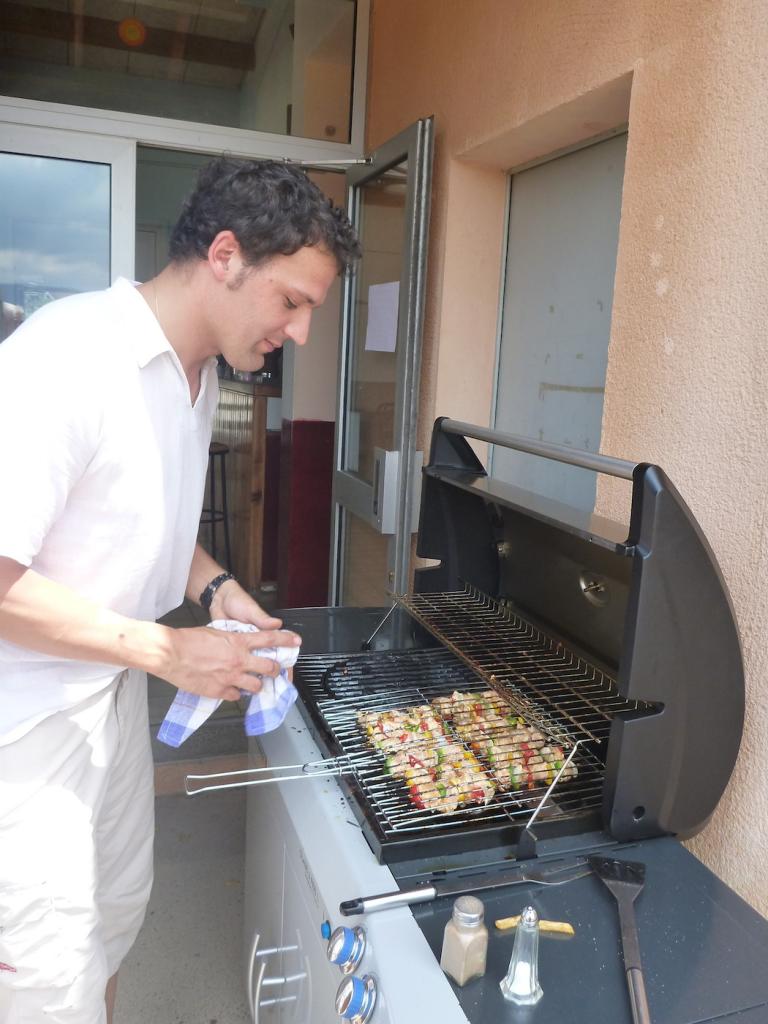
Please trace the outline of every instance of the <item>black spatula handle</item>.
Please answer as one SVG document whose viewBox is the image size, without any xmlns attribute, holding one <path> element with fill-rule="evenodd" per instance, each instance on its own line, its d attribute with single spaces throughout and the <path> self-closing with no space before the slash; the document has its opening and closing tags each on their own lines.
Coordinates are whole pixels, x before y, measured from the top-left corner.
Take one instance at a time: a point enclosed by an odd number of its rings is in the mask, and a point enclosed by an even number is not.
<svg viewBox="0 0 768 1024">
<path fill-rule="evenodd" d="M 618 905 L 624 963 L 632 1010 L 633 1024 L 652 1024 L 645 989 L 634 908 L 633 897 L 630 893 L 620 892 L 616 897 Z"/>
<path fill-rule="evenodd" d="M 637 968 L 630 968 L 626 972 L 633 1018 L 633 1024 L 652 1024 L 651 1020 L 642 971 Z"/>
</svg>

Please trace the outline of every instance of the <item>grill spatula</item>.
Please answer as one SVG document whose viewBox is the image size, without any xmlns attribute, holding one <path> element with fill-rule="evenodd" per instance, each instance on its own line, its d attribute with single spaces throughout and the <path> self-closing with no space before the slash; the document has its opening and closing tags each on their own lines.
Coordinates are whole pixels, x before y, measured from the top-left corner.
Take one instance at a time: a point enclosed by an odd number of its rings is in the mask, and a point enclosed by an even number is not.
<svg viewBox="0 0 768 1024">
<path fill-rule="evenodd" d="M 634 902 L 643 888 L 645 877 L 645 867 L 644 863 L 594 856 L 587 858 L 595 872 L 615 898 L 618 905 L 624 963 L 632 1010 L 633 1024 L 652 1024 L 645 989 L 634 908 Z"/>
</svg>

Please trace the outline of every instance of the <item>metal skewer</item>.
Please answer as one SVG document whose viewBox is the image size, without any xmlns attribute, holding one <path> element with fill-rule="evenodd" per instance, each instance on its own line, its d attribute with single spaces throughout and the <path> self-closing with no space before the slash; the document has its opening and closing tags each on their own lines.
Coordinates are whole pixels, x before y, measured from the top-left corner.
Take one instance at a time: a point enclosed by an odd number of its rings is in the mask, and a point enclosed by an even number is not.
<svg viewBox="0 0 768 1024">
<path fill-rule="evenodd" d="M 370 637 L 361 644 L 361 650 L 370 650 L 372 642 L 375 637 L 382 627 L 390 617 L 397 606 L 399 602 L 395 601 L 392 606 L 383 617 Z"/>
<path fill-rule="evenodd" d="M 531 827 L 546 803 L 550 795 L 573 758 L 579 745 L 583 740 L 576 740 L 570 752 L 536 807 L 521 833 L 517 845 L 517 858 L 521 860 L 537 857 L 536 845 L 537 839 Z M 508 809 L 504 808 L 509 817 Z"/>
<path fill-rule="evenodd" d="M 530 829 L 540 812 L 543 808 L 549 796 L 573 758 L 579 745 L 583 740 L 576 740 L 568 756 L 558 771 L 553 780 L 542 797 L 525 827 L 527 832 Z"/>
</svg>

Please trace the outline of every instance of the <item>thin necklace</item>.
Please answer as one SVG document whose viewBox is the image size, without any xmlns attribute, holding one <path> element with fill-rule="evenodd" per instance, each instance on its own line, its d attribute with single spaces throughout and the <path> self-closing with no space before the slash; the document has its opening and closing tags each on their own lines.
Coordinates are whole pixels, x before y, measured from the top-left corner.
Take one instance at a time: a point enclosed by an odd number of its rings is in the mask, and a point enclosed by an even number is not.
<svg viewBox="0 0 768 1024">
<path fill-rule="evenodd" d="M 154 305 L 156 318 L 161 330 L 162 330 L 162 325 L 160 322 L 159 304 L 157 287 L 155 282 L 153 282 Z"/>
</svg>

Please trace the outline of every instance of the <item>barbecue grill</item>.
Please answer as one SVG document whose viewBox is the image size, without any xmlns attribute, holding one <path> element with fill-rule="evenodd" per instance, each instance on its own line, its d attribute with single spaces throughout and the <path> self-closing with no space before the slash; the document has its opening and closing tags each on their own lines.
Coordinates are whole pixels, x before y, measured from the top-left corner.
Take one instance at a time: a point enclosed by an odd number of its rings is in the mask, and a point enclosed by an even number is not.
<svg viewBox="0 0 768 1024">
<path fill-rule="evenodd" d="M 489 479 L 466 437 L 504 441 L 505 437 L 448 420 L 437 420 L 425 475 L 417 554 L 439 563 L 416 572 L 415 591 L 396 600 L 439 644 L 435 649 L 300 658 L 296 673 L 305 715 L 322 749 L 337 763 L 370 846 L 381 861 L 496 845 L 520 846 L 521 855 L 531 855 L 536 838 L 603 828 L 616 839 L 627 841 L 665 834 L 688 838 L 704 827 L 729 780 L 738 751 L 743 722 L 744 686 L 740 646 L 728 594 L 712 551 L 684 501 L 660 468 L 526 442 L 531 451 L 633 480 L 630 529 Z M 491 689 L 528 722 L 572 754 L 578 777 L 558 784 L 538 814 L 535 833 L 525 827 L 548 787 L 498 792 L 486 807 L 467 807 L 450 814 L 414 809 L 404 784 L 387 774 L 383 756 L 369 748 L 358 723 L 359 712 L 424 705 L 455 690 L 470 693 Z"/>
<path fill-rule="evenodd" d="M 768 1014 L 768 984 L 760 967 L 768 951 L 765 922 L 672 838 L 699 832 L 714 811 L 733 770 L 743 726 L 745 680 L 733 611 L 716 559 L 688 507 L 660 468 L 521 439 L 441 418 L 435 426 L 423 482 L 417 553 L 432 564 L 416 570 L 413 593 L 394 596 L 395 610 L 379 633 L 375 627 L 387 610 L 297 609 L 283 616 L 305 639 L 294 677 L 301 696 L 282 728 L 261 739 L 271 776 L 290 764 L 304 780 L 249 790 L 246 908 L 247 978 L 255 1021 L 260 1007 L 296 1003 L 291 1021 L 331 1021 L 338 966 L 357 973 L 338 998 L 355 998 L 376 1023 L 496 1021 L 504 1011 L 498 983 L 508 964 L 511 945 L 492 933 L 486 977 L 459 991 L 439 971 L 440 941 L 451 904 L 442 898 L 408 909 L 391 897 L 458 879 L 489 881 L 507 874 L 511 861 L 537 857 L 546 868 L 598 853 L 647 864 L 646 884 L 637 912 L 653 1024 L 699 1024 L 724 1017 L 755 1024 Z M 457 692 L 470 704 L 489 692 L 516 719 L 564 752 L 553 780 L 531 774 L 519 789 L 495 784 L 492 798 L 442 810 L 419 806 L 366 732 L 361 716 L 430 706 L 440 716 L 443 700 Z M 575 923 L 573 944 L 541 943 L 544 1000 L 536 1007 L 537 1021 L 630 1020 L 615 911 L 593 877 L 542 893 L 500 888 L 485 896 L 487 920 L 520 912 L 523 897 L 544 917 Z M 629 528 L 489 478 L 469 443 L 471 437 L 632 481 Z M 328 956 L 349 947 L 349 959 L 328 965 L 324 940 L 347 907 L 388 906 L 390 910 L 362 915 L 357 926 L 328 943 Z M 446 715 L 444 741 L 463 743 L 491 782 L 494 767 Z"/>
<path fill-rule="evenodd" d="M 481 695 L 489 685 L 500 691 L 516 714 L 568 751 L 573 749 L 578 778 L 560 785 L 539 816 L 541 835 L 561 834 L 578 819 L 580 829 L 599 827 L 604 769 L 603 751 L 613 713 L 638 710 L 639 704 L 619 698 L 612 679 L 496 602 L 470 588 L 458 593 L 415 597 L 404 602 L 413 616 L 426 624 L 442 618 L 462 630 L 471 627 L 474 647 L 489 654 L 484 676 L 467 653 L 461 659 L 449 648 L 303 658 L 297 680 L 314 733 L 343 775 L 366 838 L 379 860 L 388 861 L 452 850 L 514 844 L 545 793 L 546 784 L 518 791 L 499 790 L 487 806 L 470 806 L 449 814 L 415 808 L 404 783 L 388 773 L 385 756 L 369 747 L 358 723 L 359 712 L 375 712 L 424 705 L 453 692 Z"/>
</svg>

